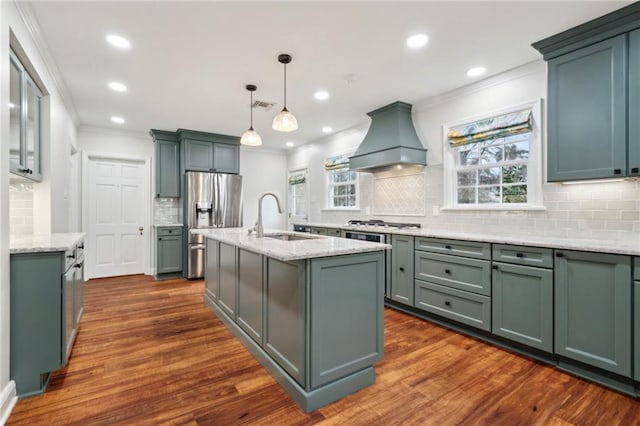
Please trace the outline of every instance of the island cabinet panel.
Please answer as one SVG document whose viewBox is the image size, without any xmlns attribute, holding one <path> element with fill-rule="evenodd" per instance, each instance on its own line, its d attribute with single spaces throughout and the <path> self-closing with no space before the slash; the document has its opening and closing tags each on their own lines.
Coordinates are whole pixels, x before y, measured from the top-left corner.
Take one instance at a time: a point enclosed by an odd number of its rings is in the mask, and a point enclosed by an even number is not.
<svg viewBox="0 0 640 426">
<path fill-rule="evenodd" d="M 272 258 L 266 258 L 265 285 L 266 315 L 264 341 L 264 350 L 292 377 L 304 388 L 305 382 L 306 334 L 305 323 L 306 309 L 305 273 L 306 269 L 304 261 L 283 262 Z"/>
<path fill-rule="evenodd" d="M 236 320 L 237 283 L 236 266 L 237 265 L 236 250 L 234 246 L 223 243 L 220 243 L 219 250 L 219 287 L 218 304 L 226 314 L 234 320 Z"/>
<path fill-rule="evenodd" d="M 392 235 L 391 268 L 391 290 L 390 299 L 412 306 L 414 305 L 414 238 L 409 236 L 399 235 Z"/>
<path fill-rule="evenodd" d="M 264 311 L 263 270 L 263 256 L 244 249 L 238 249 L 238 296 L 237 323 L 247 334 L 259 344 L 263 345 L 263 315 Z"/>
<path fill-rule="evenodd" d="M 640 257 L 636 257 L 634 261 L 634 303 L 634 333 L 635 331 L 634 340 L 635 344 L 634 353 L 634 378 L 636 381 L 640 381 Z"/>
<path fill-rule="evenodd" d="M 217 303 L 219 296 L 220 279 L 219 260 L 219 250 L 220 244 L 218 241 L 210 239 L 206 239 L 205 273 L 205 297 L 208 297 L 212 301 Z"/>
<path fill-rule="evenodd" d="M 631 377 L 632 336 L 631 332 L 631 311 L 632 307 L 631 290 L 632 279 L 631 272 L 631 258 L 627 256 L 562 250 L 556 252 L 554 276 L 555 280 L 555 352 L 565 357 L 625 376 Z"/>
<path fill-rule="evenodd" d="M 547 162 L 548 168 L 547 177 L 550 182 L 614 177 L 626 175 L 626 140 L 627 136 L 626 121 L 627 96 L 626 35 L 621 35 L 551 59 L 548 63 L 548 126 L 547 145 L 548 149 Z"/>
<path fill-rule="evenodd" d="M 552 352 L 553 348 L 553 270 L 495 262 L 493 266 L 492 283 L 492 333 L 547 352 Z"/>
<path fill-rule="evenodd" d="M 311 363 L 310 378 L 311 389 L 341 378 L 370 366 L 383 358 L 383 321 L 384 258 L 382 252 L 311 259 L 310 288 L 310 359 Z"/>
</svg>

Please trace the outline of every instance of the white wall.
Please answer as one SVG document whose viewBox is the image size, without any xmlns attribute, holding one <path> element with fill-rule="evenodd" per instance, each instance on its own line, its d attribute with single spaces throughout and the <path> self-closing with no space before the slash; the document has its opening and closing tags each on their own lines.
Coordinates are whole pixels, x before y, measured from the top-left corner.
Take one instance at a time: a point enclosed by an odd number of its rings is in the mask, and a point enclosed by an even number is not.
<svg viewBox="0 0 640 426">
<path fill-rule="evenodd" d="M 569 185 L 542 183 L 543 203 L 546 211 L 444 211 L 439 209 L 443 204 L 443 186 L 444 178 L 442 125 L 496 110 L 546 97 L 546 66 L 541 60 L 504 73 L 414 104 L 412 114 L 417 133 L 427 149 L 427 167 L 417 172 L 418 181 L 412 180 L 414 187 L 407 187 L 408 180 L 400 178 L 410 173 L 416 174 L 415 170 L 371 174 L 360 173 L 360 210 L 347 212 L 325 210 L 324 170 L 322 164 L 327 157 L 354 149 L 365 136 L 368 123 L 297 148 L 288 153 L 288 171 L 308 166 L 311 194 L 310 223 L 344 223 L 349 219 L 379 218 L 384 220 L 419 223 L 426 228 L 454 229 L 458 231 L 508 233 L 520 235 L 545 235 L 568 238 L 588 238 L 621 241 L 638 241 L 640 229 L 640 181 L 630 181 Z M 404 194 L 405 199 L 398 197 L 398 202 L 408 204 L 418 196 L 424 199 L 421 213 L 407 216 L 376 214 L 381 196 L 378 183 L 384 178 L 393 178 L 395 185 L 386 185 L 387 194 Z M 543 158 L 547 154 L 543 138 Z"/>
</svg>

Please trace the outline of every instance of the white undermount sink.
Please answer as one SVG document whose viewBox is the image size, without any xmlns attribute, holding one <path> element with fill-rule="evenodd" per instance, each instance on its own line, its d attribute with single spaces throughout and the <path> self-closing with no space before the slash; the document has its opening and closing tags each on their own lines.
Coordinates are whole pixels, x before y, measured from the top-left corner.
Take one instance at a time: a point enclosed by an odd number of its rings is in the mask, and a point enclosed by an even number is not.
<svg viewBox="0 0 640 426">
<path fill-rule="evenodd" d="M 305 240 L 316 239 L 319 237 L 308 235 L 291 234 L 285 233 L 275 233 L 273 234 L 265 234 L 264 237 L 269 238 L 278 239 L 284 241 L 296 241 Z"/>
</svg>

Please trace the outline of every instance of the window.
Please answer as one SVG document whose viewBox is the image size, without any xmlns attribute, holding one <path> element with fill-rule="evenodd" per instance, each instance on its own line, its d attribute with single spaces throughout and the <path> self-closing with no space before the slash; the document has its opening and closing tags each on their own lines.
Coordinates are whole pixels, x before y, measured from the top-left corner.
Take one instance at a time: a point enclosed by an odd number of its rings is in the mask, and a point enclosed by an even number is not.
<svg viewBox="0 0 640 426">
<path fill-rule="evenodd" d="M 538 102 L 529 105 L 516 107 L 503 112 L 471 121 L 445 127 L 445 207 L 461 209 L 529 209 L 542 207 L 541 194 L 542 189 L 539 126 L 540 111 Z"/>
<path fill-rule="evenodd" d="M 326 159 L 325 163 L 325 167 L 327 179 L 327 208 L 332 209 L 358 209 L 358 195 L 357 191 L 358 181 L 358 173 L 354 171 L 349 170 L 349 160 L 347 154 Z"/>
<path fill-rule="evenodd" d="M 308 218 L 307 211 L 307 181 L 306 183 L 307 169 L 299 170 L 290 172 L 288 177 L 289 191 L 289 203 L 290 209 L 289 214 L 290 218 L 305 220 Z"/>
<path fill-rule="evenodd" d="M 10 100 L 9 104 L 10 112 L 10 171 L 38 180 L 40 179 L 41 126 L 42 106 L 42 93 L 17 56 L 12 49 L 10 59 Z"/>
</svg>

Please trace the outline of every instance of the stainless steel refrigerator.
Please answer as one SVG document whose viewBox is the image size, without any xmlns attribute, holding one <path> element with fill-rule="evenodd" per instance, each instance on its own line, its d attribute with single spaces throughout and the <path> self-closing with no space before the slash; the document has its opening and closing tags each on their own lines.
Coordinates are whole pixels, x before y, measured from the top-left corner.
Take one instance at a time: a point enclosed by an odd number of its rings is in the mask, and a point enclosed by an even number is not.
<svg viewBox="0 0 640 426">
<path fill-rule="evenodd" d="M 191 229 L 238 227 L 242 227 L 242 176 L 229 174 L 201 172 L 187 172 L 185 176 L 185 185 L 186 193 L 184 209 L 187 237 L 185 277 L 191 279 L 204 277 L 204 263 L 205 237 L 201 235 L 191 235 Z"/>
</svg>

